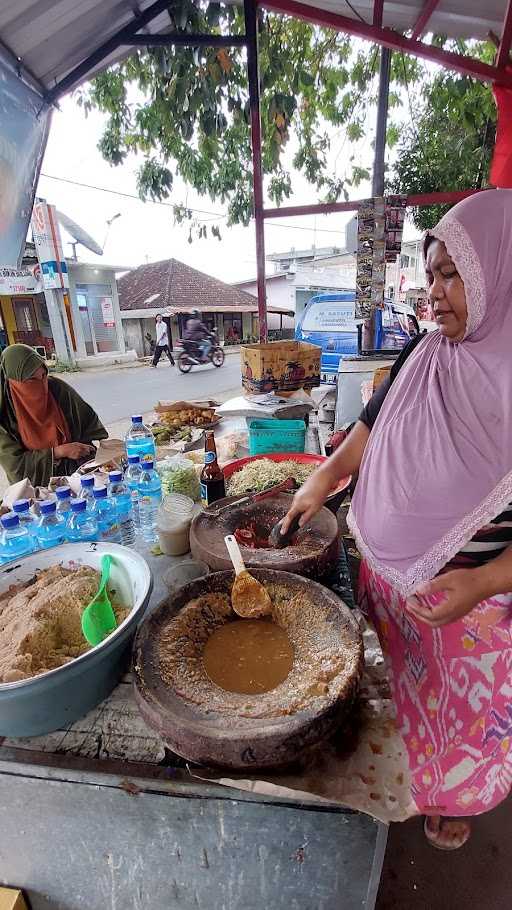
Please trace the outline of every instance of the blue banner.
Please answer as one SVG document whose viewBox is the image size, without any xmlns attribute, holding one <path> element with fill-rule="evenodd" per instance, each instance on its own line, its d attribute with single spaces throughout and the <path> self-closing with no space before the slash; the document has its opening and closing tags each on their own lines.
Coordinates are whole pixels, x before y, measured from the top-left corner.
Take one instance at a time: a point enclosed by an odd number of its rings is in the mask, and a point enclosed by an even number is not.
<svg viewBox="0 0 512 910">
<path fill-rule="evenodd" d="M 21 261 L 33 206 L 36 187 L 49 129 L 52 111 L 39 95 L 22 81 L 9 64 L 0 59 L 0 268 L 8 267 L 17 268 Z"/>
</svg>

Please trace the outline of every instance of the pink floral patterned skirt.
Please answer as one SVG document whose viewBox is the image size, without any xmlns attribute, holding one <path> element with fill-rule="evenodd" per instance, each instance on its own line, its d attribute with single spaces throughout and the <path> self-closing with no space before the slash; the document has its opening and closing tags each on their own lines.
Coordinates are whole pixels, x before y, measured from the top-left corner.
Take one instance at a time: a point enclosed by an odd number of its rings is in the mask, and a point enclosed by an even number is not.
<svg viewBox="0 0 512 910">
<path fill-rule="evenodd" d="M 418 621 L 405 609 L 405 598 L 363 561 L 359 579 L 360 605 L 375 624 L 389 668 L 398 726 L 407 746 L 414 799 L 421 813 L 448 816 L 465 816 L 489 811 L 506 797 L 512 787 L 512 595 L 499 595 L 481 603 L 463 619 L 435 630 Z M 431 604 L 439 601 L 439 594 L 428 599 Z"/>
</svg>

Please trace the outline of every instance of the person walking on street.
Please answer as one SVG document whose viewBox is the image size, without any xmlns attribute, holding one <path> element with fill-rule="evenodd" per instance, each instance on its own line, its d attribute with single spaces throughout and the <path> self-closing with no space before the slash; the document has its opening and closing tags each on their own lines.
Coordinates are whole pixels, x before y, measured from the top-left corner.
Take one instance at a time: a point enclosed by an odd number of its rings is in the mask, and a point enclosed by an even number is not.
<svg viewBox="0 0 512 910">
<path fill-rule="evenodd" d="M 164 321 L 161 314 L 157 314 L 156 319 L 156 341 L 154 354 L 153 358 L 152 367 L 156 368 L 162 354 L 166 354 L 172 366 L 174 366 L 175 362 L 171 352 L 168 329 L 167 325 Z"/>
</svg>

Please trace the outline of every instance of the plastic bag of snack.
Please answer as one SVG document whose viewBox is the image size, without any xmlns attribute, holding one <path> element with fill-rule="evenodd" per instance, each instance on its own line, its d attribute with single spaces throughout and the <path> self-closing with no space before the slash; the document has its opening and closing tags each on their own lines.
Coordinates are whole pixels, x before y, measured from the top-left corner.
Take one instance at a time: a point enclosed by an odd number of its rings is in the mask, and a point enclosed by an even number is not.
<svg viewBox="0 0 512 910">
<path fill-rule="evenodd" d="M 162 491 L 164 495 L 168 495 L 172 493 L 179 493 L 189 497 L 195 501 L 199 500 L 200 492 L 199 480 L 194 463 L 189 459 L 180 454 L 175 456 L 166 458 L 158 463 L 156 467 L 162 483 Z"/>
</svg>

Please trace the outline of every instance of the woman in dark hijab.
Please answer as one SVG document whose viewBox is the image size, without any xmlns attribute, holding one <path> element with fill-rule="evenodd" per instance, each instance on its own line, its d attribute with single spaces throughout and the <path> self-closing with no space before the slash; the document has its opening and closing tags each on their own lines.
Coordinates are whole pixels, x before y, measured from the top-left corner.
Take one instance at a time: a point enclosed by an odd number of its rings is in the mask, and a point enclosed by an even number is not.
<svg viewBox="0 0 512 910">
<path fill-rule="evenodd" d="M 108 434 L 94 411 L 67 383 L 56 377 L 49 377 L 45 362 L 30 346 L 15 344 L 5 349 L 0 360 L 0 462 L 11 484 L 26 478 L 35 486 L 47 486 L 52 475 L 69 476 L 83 463 L 94 455 L 93 441 L 106 438 Z"/>
</svg>

